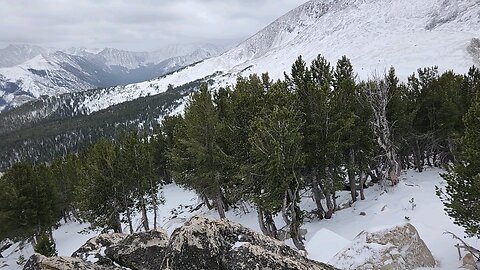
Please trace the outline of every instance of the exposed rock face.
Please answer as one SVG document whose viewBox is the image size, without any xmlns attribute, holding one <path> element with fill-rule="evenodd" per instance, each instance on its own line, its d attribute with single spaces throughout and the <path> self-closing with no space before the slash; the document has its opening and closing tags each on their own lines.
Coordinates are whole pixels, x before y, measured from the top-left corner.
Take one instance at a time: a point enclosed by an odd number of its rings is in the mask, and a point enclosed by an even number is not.
<svg viewBox="0 0 480 270">
<path fill-rule="evenodd" d="M 157 230 L 129 235 L 123 234 L 103 234 L 91 239 L 72 255 L 74 257 L 55 257 L 49 258 L 36 254 L 30 258 L 24 269 L 29 270 L 52 269 L 85 269 L 89 270 L 118 269 L 147 270 L 151 269 L 180 270 L 319 270 L 336 270 L 334 267 L 308 259 L 289 247 L 278 241 L 226 220 L 214 220 L 198 217 L 194 217 L 183 226 L 175 231 L 169 241 L 165 232 Z"/>
<path fill-rule="evenodd" d="M 480 39 L 476 38 L 473 38 L 467 48 L 467 52 L 472 56 L 475 64 L 479 65 L 480 63 Z"/>
<path fill-rule="evenodd" d="M 154 230 L 148 232 L 136 233 L 128 236 L 124 239 L 117 243 L 115 243 L 106 249 L 105 254 L 112 260 L 120 265 L 133 269 L 145 270 L 154 269 L 159 269 L 159 267 L 162 263 L 169 241 L 167 234 L 163 231 Z"/>
<path fill-rule="evenodd" d="M 29 259 L 23 269 L 26 270 L 100 270 L 123 269 L 119 267 L 113 267 L 103 266 L 84 261 L 80 258 L 64 257 L 46 257 L 39 254 L 35 254 Z"/>
<path fill-rule="evenodd" d="M 87 261 L 93 262 L 99 265 L 105 265 L 109 266 L 113 265 L 112 259 L 108 258 L 105 253 L 106 249 L 111 246 L 118 243 L 127 238 L 128 234 L 114 233 L 105 233 L 92 238 L 89 240 L 76 251 L 72 255 L 72 257 L 81 259 Z"/>
<path fill-rule="evenodd" d="M 182 227 L 178 229 L 173 233 L 167 253 L 163 262 L 162 269 L 176 270 L 217 269 L 227 270 L 234 269 L 267 269 L 290 270 L 327 270 L 336 268 L 307 259 L 295 251 L 279 242 L 268 237 L 257 233 L 238 224 L 231 223 L 225 220 L 211 220 L 206 218 L 194 217 Z"/>
<path fill-rule="evenodd" d="M 413 225 L 407 224 L 375 232 L 362 232 L 356 237 L 351 245 L 338 253 L 330 262 L 332 264 L 342 269 L 371 270 L 408 270 L 420 267 L 435 267 L 436 262 L 430 251 L 421 238 Z"/>
</svg>

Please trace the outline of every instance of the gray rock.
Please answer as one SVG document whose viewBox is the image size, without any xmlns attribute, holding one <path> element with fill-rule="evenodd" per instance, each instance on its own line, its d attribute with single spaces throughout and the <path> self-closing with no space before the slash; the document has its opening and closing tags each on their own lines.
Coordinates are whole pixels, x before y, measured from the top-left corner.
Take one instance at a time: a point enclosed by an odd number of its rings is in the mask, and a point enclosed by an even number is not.
<svg viewBox="0 0 480 270">
<path fill-rule="evenodd" d="M 169 241 L 167 234 L 163 231 L 157 230 L 151 230 L 153 231 L 137 233 L 128 236 L 124 239 L 112 245 L 106 249 L 105 254 L 112 260 L 120 265 L 127 267 L 134 270 L 140 270 L 159 269 L 159 267 L 162 263 Z"/>
<path fill-rule="evenodd" d="M 238 224 L 229 222 L 225 220 L 215 220 L 199 217 L 194 217 L 183 226 L 175 231 L 171 238 L 167 253 L 163 262 L 162 269 L 175 270 L 200 270 L 207 269 L 230 270 L 255 269 L 302 270 L 306 269 L 313 270 L 324 270 L 337 269 L 331 266 L 307 259 L 294 250 L 280 242 L 246 228 Z"/>
<path fill-rule="evenodd" d="M 91 239 L 72 255 L 74 257 L 54 257 L 48 258 L 37 254 L 31 257 L 25 266 L 25 270 L 52 269 L 122 269 L 145 270 L 154 269 L 177 270 L 248 270 L 252 269 L 261 270 L 336 270 L 334 267 L 307 259 L 298 252 L 278 241 L 237 224 L 224 220 L 214 220 L 198 217 L 194 217 L 183 226 L 175 231 L 169 241 L 165 232 L 157 230 L 129 235 L 121 234 L 103 234 Z"/>
<path fill-rule="evenodd" d="M 421 267 L 436 267 L 436 262 L 432 254 L 422 239 L 414 226 L 409 223 L 403 225 L 373 232 L 362 231 L 353 241 L 351 245 L 340 251 L 329 263 L 330 263 L 342 269 L 369 270 L 409 270 Z"/>
<path fill-rule="evenodd" d="M 97 265 L 89 262 L 86 262 L 79 258 L 65 257 L 46 257 L 40 254 L 32 255 L 25 265 L 23 269 L 26 270 L 102 270 L 123 269 L 119 267 L 113 267 Z"/>
<path fill-rule="evenodd" d="M 106 256 L 105 252 L 107 248 L 113 245 L 118 243 L 127 238 L 128 234 L 116 233 L 104 233 L 90 239 L 76 251 L 72 255 L 72 257 L 81 259 L 85 261 L 89 261 L 99 265 L 111 266 L 114 265 L 113 260 Z"/>
<path fill-rule="evenodd" d="M 476 38 L 473 38 L 470 42 L 467 48 L 467 52 L 471 55 L 473 59 L 475 64 L 480 65 L 480 39 Z"/>
</svg>

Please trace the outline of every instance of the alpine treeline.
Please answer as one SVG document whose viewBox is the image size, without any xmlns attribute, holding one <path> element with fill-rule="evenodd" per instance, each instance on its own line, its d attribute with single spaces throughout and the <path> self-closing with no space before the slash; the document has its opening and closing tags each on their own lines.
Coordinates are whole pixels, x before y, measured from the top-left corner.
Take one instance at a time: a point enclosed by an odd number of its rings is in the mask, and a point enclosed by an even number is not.
<svg viewBox="0 0 480 270">
<path fill-rule="evenodd" d="M 165 117 L 160 127 L 147 135 L 141 132 L 127 133 L 116 141 L 100 140 L 82 153 L 59 158 L 46 165 L 15 164 L 1 179 L 0 204 L 0 238 L 39 235 L 51 229 L 60 218 L 68 219 L 72 215 L 93 225 L 119 232 L 125 224 L 130 232 L 136 231 L 131 216 L 138 212 L 142 217 L 141 230 L 148 230 L 157 226 L 156 210 L 163 199 L 157 195 L 162 185 L 171 181 L 196 191 L 206 207 L 217 210 L 222 219 L 228 210 L 247 202 L 256 209 L 261 230 L 266 235 L 280 239 L 291 238 L 298 249 L 305 249 L 300 228 L 306 218 L 330 219 L 338 208 L 336 199 L 340 190 L 350 190 L 351 202 L 365 199 L 364 189 L 376 182 L 384 187 L 398 184 L 402 169 L 414 169 L 420 172 L 427 166 L 455 165 L 445 177 L 449 183 L 447 207 L 461 225 L 477 225 L 462 208 L 466 198 L 477 199 L 479 193 L 480 131 L 480 71 L 473 66 L 465 76 L 449 71 L 440 74 L 436 67 L 420 69 L 404 83 L 398 79 L 393 68 L 382 76 L 373 77 L 367 81 L 358 81 L 349 58 L 343 56 L 334 66 L 320 55 L 309 66 L 300 56 L 283 80 L 272 81 L 267 74 L 238 77 L 235 86 L 210 91 L 206 85 L 192 95 L 186 106 L 184 115 Z M 308 194 L 316 208 L 310 213 L 301 207 L 300 202 Z M 150 221 L 146 211 L 153 211 L 155 217 Z M 275 223 L 275 216 L 281 216 L 283 223 Z M 470 232 L 478 233 L 478 226 Z M 478 213 L 478 206 L 471 204 Z"/>
</svg>

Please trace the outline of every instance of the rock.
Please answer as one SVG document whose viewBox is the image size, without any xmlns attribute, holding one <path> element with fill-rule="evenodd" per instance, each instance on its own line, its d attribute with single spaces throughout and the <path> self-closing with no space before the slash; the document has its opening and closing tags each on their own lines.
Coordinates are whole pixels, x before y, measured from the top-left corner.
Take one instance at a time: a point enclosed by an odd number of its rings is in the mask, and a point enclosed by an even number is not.
<svg viewBox="0 0 480 270">
<path fill-rule="evenodd" d="M 362 216 L 366 216 L 366 212 L 360 212 L 361 217 Z"/>
<path fill-rule="evenodd" d="M 142 269 L 146 270 L 151 269 L 159 269 L 159 267 L 162 263 L 169 240 L 167 235 L 164 231 L 156 230 L 146 232 L 136 233 L 128 236 L 124 239 L 112 245 L 106 249 L 105 254 L 112 260 L 120 265 L 136 270 L 137 269 Z"/>
<path fill-rule="evenodd" d="M 476 261 L 472 254 L 471 253 L 467 253 L 462 259 L 462 268 L 464 268 L 470 270 L 476 270 Z"/>
<path fill-rule="evenodd" d="M 0 242 L 0 258 L 4 258 L 3 257 L 1 253 L 11 247 L 14 243 L 13 241 L 7 238 L 7 239 L 4 240 Z"/>
<path fill-rule="evenodd" d="M 325 270 L 336 269 L 334 267 L 307 259 L 289 247 L 276 240 L 255 232 L 240 225 L 223 220 L 215 220 L 199 217 L 194 217 L 183 226 L 175 230 L 171 238 L 165 258 L 162 265 L 162 269 L 175 270 L 192 270 L 215 269 L 228 270 L 257 269 L 302 270 L 306 269 L 313 270 Z"/>
<path fill-rule="evenodd" d="M 89 262 L 86 262 L 79 258 L 65 257 L 46 257 L 40 254 L 32 255 L 25 265 L 23 269 L 26 270 L 100 270 L 123 269 L 119 267 L 113 267 L 97 265 Z"/>
<path fill-rule="evenodd" d="M 106 249 L 111 246 L 118 243 L 127 238 L 128 234 L 116 233 L 104 233 L 90 239 L 76 251 L 72 255 L 71 257 L 83 259 L 81 260 L 92 262 L 99 265 L 103 265 L 112 266 L 114 261 L 107 257 L 105 253 Z"/>
<path fill-rule="evenodd" d="M 353 241 L 351 245 L 340 251 L 329 263 L 342 269 L 373 270 L 408 270 L 420 267 L 435 267 L 436 262 L 430 251 L 421 238 L 413 225 L 407 223 L 403 225 L 374 232 L 363 231 Z"/>
</svg>

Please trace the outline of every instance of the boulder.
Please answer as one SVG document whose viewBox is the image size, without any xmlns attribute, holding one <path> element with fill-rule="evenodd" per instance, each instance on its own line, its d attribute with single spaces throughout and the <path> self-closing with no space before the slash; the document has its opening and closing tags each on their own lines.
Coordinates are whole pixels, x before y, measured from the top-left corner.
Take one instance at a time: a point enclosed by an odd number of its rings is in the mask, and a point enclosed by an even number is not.
<svg viewBox="0 0 480 270">
<path fill-rule="evenodd" d="M 119 267 L 109 266 L 103 266 L 94 264 L 83 260 L 79 258 L 65 257 L 46 257 L 40 254 L 32 255 L 25 265 L 23 269 L 26 270 L 100 270 L 123 269 Z"/>
<path fill-rule="evenodd" d="M 8 239 L 5 239 L 1 241 L 0 242 L 0 258 L 4 258 L 3 257 L 1 253 L 11 247 L 14 243 L 13 241 L 7 238 Z"/>
<path fill-rule="evenodd" d="M 127 238 L 128 234 L 116 233 L 104 233 L 90 239 L 76 251 L 72 255 L 72 257 L 77 258 L 100 265 L 113 266 L 113 260 L 107 257 L 105 253 L 106 249 L 111 246 L 118 243 Z"/>
<path fill-rule="evenodd" d="M 151 230 L 153 231 L 137 233 L 129 235 L 124 239 L 107 247 L 105 253 L 107 257 L 120 265 L 127 267 L 134 270 L 140 270 L 159 269 L 159 267 L 162 263 L 169 240 L 167 235 L 164 231 L 156 230 Z"/>
<path fill-rule="evenodd" d="M 52 257 L 48 258 L 37 254 L 31 257 L 24 269 L 30 270 L 45 269 L 139 269 L 198 270 L 212 269 L 219 270 L 248 270 L 252 269 L 279 270 L 334 270 L 334 267 L 308 259 L 298 252 L 278 241 L 237 224 L 224 220 L 214 220 L 198 217 L 194 217 L 183 226 L 175 230 L 169 241 L 165 232 L 157 230 L 129 235 L 123 234 L 103 234 L 91 239 L 79 249 L 71 257 Z"/>
<path fill-rule="evenodd" d="M 342 269 L 371 270 L 407 270 L 422 267 L 436 267 L 436 262 L 430 251 L 413 225 L 407 223 L 402 225 L 371 232 L 367 231 L 361 232 L 353 241 L 351 245 L 345 248 L 335 255 L 333 259 L 328 262 Z"/>
<path fill-rule="evenodd" d="M 215 269 L 223 270 L 262 269 L 295 270 L 325 270 L 336 269 L 334 267 L 307 259 L 296 251 L 280 242 L 246 228 L 238 224 L 229 222 L 225 220 L 215 220 L 199 217 L 194 217 L 183 226 L 175 230 L 172 236 L 161 269 L 176 270 L 192 270 Z"/>
</svg>

